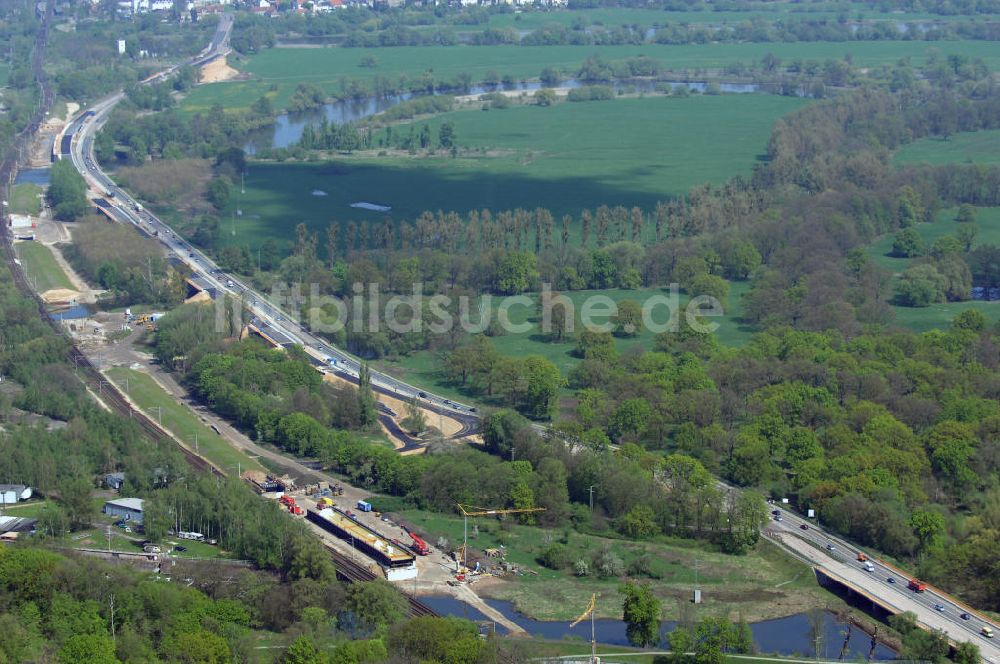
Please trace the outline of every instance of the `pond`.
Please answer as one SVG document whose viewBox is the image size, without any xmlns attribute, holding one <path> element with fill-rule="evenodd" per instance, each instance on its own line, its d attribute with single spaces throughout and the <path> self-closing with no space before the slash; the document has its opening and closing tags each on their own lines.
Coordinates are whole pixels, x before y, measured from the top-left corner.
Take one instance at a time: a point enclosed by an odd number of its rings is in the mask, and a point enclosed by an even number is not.
<svg viewBox="0 0 1000 664">
<path fill-rule="evenodd" d="M 300 139 L 306 125 L 317 127 L 325 120 L 330 123 L 337 125 L 361 120 L 385 111 L 402 102 L 417 96 L 411 93 L 340 101 L 305 111 L 279 114 L 274 124 L 252 131 L 243 149 L 251 155 L 262 149 L 291 147 Z M 652 92 L 665 86 L 686 86 L 690 91 L 704 92 L 709 84 L 705 81 L 655 81 L 648 79 L 636 79 L 615 82 L 611 86 L 616 90 L 626 89 L 641 92 Z M 489 87 L 481 85 L 473 86 L 463 92 L 448 91 L 433 94 L 452 94 L 479 95 L 498 90 L 513 90 L 532 92 L 542 87 L 540 82 L 519 82 L 511 86 L 501 86 Z M 718 83 L 719 90 L 723 93 L 750 93 L 759 91 L 757 84 Z M 574 78 L 560 82 L 559 87 L 576 88 L 586 84 Z"/>
<path fill-rule="evenodd" d="M 871 638 L 859 629 L 839 620 L 834 614 L 824 611 L 817 614 L 818 624 L 810 614 L 805 613 L 751 624 L 755 644 L 759 652 L 786 655 L 816 656 L 812 634 L 814 623 L 819 629 L 819 657 L 836 660 L 847 639 L 846 660 L 867 659 L 871 646 Z M 541 621 L 528 618 L 515 610 L 511 602 L 488 599 L 487 603 L 515 622 L 533 636 L 555 640 L 568 638 L 590 641 L 590 626 L 588 620 L 571 629 L 568 621 Z M 462 617 L 475 621 L 490 621 L 480 611 L 459 600 L 450 597 L 428 596 L 419 599 L 439 614 Z M 628 646 L 624 621 L 602 619 L 594 621 L 597 641 L 602 644 Z M 897 653 L 883 644 L 876 644 L 873 660 L 891 660 L 897 658 Z M 666 636 L 675 626 L 676 622 L 664 622 L 661 626 L 661 642 L 666 645 Z M 505 632 L 504 627 L 497 625 L 498 632 Z"/>
</svg>

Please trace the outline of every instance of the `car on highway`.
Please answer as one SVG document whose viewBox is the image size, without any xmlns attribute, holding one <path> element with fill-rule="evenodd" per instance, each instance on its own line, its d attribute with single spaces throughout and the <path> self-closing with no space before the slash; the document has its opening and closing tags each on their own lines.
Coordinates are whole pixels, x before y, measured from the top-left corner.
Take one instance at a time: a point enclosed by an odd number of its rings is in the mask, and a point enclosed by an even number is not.
<svg viewBox="0 0 1000 664">
<path fill-rule="evenodd" d="M 777 516 L 780 514 L 780 510 L 779 510 L 776 509 L 771 511 L 772 516 Z"/>
<path fill-rule="evenodd" d="M 829 551 L 834 551 L 835 549 L 835 547 L 833 543 L 829 543 L 826 545 L 826 549 Z"/>
<path fill-rule="evenodd" d="M 943 612 L 945 608 L 944 605 L 940 604 L 935 604 L 934 609 L 939 612 Z"/>
<path fill-rule="evenodd" d="M 422 391 L 419 391 L 417 394 L 418 397 L 423 398 L 427 398 L 427 393 Z"/>
<path fill-rule="evenodd" d="M 779 514 L 778 514 L 774 516 L 774 520 L 778 522 L 782 521 L 782 516 Z"/>
<path fill-rule="evenodd" d="M 475 407 L 471 407 L 470 406 L 469 411 L 473 413 L 477 412 L 477 409 Z"/>
<path fill-rule="evenodd" d="M 968 612 L 964 612 L 960 614 L 961 619 L 966 621 L 971 620 L 971 616 Z"/>
<path fill-rule="evenodd" d="M 809 525 L 804 523 L 800 525 L 800 529 L 804 530 L 809 530 Z"/>
<path fill-rule="evenodd" d="M 888 583 L 893 584 L 897 583 L 894 577 L 888 577 L 887 579 Z"/>
</svg>

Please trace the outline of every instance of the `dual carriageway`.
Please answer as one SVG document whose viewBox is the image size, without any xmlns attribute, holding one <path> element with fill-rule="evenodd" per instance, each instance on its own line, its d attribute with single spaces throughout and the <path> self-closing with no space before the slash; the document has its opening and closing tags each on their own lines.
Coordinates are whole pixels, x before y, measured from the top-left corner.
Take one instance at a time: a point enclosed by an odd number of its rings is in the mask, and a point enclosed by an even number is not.
<svg viewBox="0 0 1000 664">
<path fill-rule="evenodd" d="M 101 204 L 106 215 L 159 240 L 171 261 L 188 266 L 199 288 L 212 291 L 216 297 L 227 295 L 241 301 L 252 317 L 252 324 L 278 345 L 302 345 L 316 367 L 357 383 L 361 360 L 315 336 L 309 329 L 233 275 L 226 274 L 208 256 L 179 237 L 157 217 L 144 208 L 102 171 L 93 154 L 94 133 L 103 123 L 112 109 L 124 97 L 121 91 L 95 103 L 72 121 L 58 144 L 63 158 L 69 157 L 99 198 L 112 195 Z M 919 593 L 907 589 L 908 576 L 888 563 L 869 557 L 875 571 L 870 572 L 857 560 L 858 548 L 826 532 L 813 519 L 804 519 L 782 508 L 781 519 L 772 521 L 764 530 L 764 536 L 812 567 L 820 578 L 839 584 L 890 613 L 914 612 L 921 627 L 944 631 L 953 643 L 968 641 L 977 644 L 986 663 L 1000 664 L 1000 643 L 983 635 L 984 626 L 1000 632 L 999 624 L 933 587 Z M 479 422 L 474 407 L 433 394 L 381 372 L 370 372 L 374 391 L 404 400 L 417 399 L 424 408 L 459 421 L 463 425 L 459 436 L 475 433 Z M 223 18 L 210 46 L 190 64 L 203 64 L 228 52 L 228 39 L 233 20 Z M 175 67 L 147 79 L 154 82 L 170 75 Z M 414 449 L 422 443 L 411 440 L 403 450 Z M 534 425 L 541 434 L 551 434 L 545 426 Z M 383 423 L 394 421 L 383 412 Z"/>
</svg>

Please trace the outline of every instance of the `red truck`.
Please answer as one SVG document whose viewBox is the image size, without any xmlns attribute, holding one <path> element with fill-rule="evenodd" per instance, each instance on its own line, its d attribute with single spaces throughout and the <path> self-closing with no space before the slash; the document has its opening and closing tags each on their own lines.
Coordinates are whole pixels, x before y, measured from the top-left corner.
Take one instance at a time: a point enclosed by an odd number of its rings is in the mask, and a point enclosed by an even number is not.
<svg viewBox="0 0 1000 664">
<path fill-rule="evenodd" d="M 908 588 L 916 592 L 922 592 L 926 591 L 927 587 L 926 583 L 918 579 L 911 579 L 908 584 Z"/>
</svg>

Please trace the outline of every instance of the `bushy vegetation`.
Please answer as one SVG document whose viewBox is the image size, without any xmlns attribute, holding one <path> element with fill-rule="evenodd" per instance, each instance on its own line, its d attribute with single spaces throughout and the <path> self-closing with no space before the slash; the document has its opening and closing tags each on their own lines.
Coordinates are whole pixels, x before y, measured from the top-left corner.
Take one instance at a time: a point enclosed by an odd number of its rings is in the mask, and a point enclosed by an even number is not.
<svg viewBox="0 0 1000 664">
<path fill-rule="evenodd" d="M 122 228 L 97 217 L 84 219 L 73 232 L 73 243 L 64 247 L 64 253 L 75 269 L 91 283 L 109 290 L 114 301 L 124 305 L 141 302 L 156 304 L 176 305 L 186 297 L 185 273 L 179 272 L 167 262 L 157 242 L 133 232 L 122 232 Z"/>
</svg>

